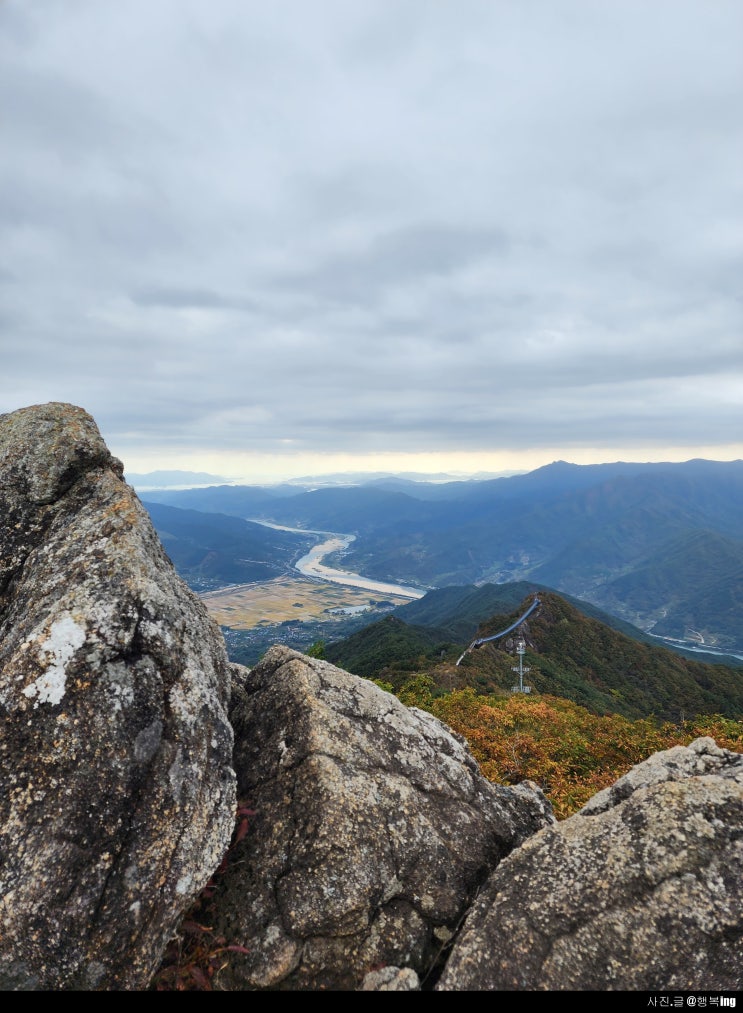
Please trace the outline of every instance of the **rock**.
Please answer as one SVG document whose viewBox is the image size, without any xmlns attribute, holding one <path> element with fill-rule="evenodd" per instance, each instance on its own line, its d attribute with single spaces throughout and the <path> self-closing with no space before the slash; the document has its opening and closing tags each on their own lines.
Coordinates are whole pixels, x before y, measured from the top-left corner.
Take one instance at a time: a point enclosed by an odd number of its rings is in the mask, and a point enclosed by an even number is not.
<svg viewBox="0 0 743 1013">
<path fill-rule="evenodd" d="M 463 741 L 428 713 L 408 708 L 370 682 L 283 647 L 274 647 L 252 672 L 235 666 L 235 687 L 230 715 L 235 731 L 235 759 L 239 798 L 257 811 L 249 834 L 233 853 L 215 902 L 214 932 L 232 944 L 248 948 L 247 956 L 232 955 L 217 984 L 225 989 L 360 990 L 368 972 L 389 966 L 406 969 L 404 979 L 410 985 L 412 971 L 424 980 L 447 945 L 481 884 L 505 855 L 539 829 L 555 821 L 548 803 L 536 786 L 500 787 L 485 781 Z"/>
<path fill-rule="evenodd" d="M 229 672 L 222 637 L 196 596 L 177 577 L 136 495 L 122 480 L 122 465 L 111 456 L 89 414 L 68 404 L 47 404 L 0 416 L 0 801 L 0 985 L 4 989 L 136 989 L 146 987 L 179 917 L 219 863 L 234 824 L 234 776 L 231 766 L 232 732 L 227 719 Z"/>
<path fill-rule="evenodd" d="M 388 966 L 379 970 L 369 972 L 363 979 L 360 991 L 416 991 L 420 989 L 420 982 L 417 974 L 411 969 Z"/>
<path fill-rule="evenodd" d="M 707 738 L 654 755 L 589 802 L 578 814 L 533 836 L 499 865 L 468 917 L 436 989 L 440 990 L 574 990 L 729 991 L 743 987 L 743 756 L 718 748 L 712 739 Z"/>
</svg>

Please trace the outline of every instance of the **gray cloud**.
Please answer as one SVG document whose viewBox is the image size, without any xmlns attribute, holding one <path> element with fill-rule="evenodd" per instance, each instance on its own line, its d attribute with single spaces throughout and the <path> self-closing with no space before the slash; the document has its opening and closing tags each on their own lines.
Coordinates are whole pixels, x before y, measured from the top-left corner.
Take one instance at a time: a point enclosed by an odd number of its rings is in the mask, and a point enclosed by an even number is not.
<svg viewBox="0 0 743 1013">
<path fill-rule="evenodd" d="M 72 400 L 91 411 L 116 449 L 306 451 L 485 451 L 505 448 L 580 447 L 740 446 L 743 371 L 741 199 L 743 10 L 737 0 L 638 2 L 462 0 L 457 6 L 410 0 L 319 0 L 181 2 L 59 5 L 8 0 L 0 6 L 0 87 L 6 97 L 0 171 L 0 412 L 43 400 Z"/>
<path fill-rule="evenodd" d="M 345 256 L 336 255 L 327 262 L 303 273 L 290 274 L 277 281 L 279 287 L 294 289 L 332 300 L 358 302 L 374 300 L 385 290 L 420 284 L 430 277 L 450 275 L 489 255 L 499 257 L 507 252 L 509 241 L 499 230 L 458 229 L 452 226 L 422 223 L 414 226 L 399 229 L 374 237 L 361 249 L 347 251 Z"/>
<path fill-rule="evenodd" d="M 256 306 L 248 299 L 237 297 L 207 289 L 191 288 L 169 288 L 153 286 L 141 289 L 130 294 L 131 301 L 141 306 L 162 307 L 177 309 L 227 309 L 248 310 Z"/>
</svg>

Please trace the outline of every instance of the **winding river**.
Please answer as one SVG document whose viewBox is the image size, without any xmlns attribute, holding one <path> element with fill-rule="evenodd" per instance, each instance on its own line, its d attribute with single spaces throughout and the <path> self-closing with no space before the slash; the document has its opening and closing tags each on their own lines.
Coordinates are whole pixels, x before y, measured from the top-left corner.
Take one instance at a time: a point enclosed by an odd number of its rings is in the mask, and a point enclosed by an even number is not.
<svg viewBox="0 0 743 1013">
<path fill-rule="evenodd" d="M 355 540 L 355 535 L 289 527 L 253 518 L 247 518 L 252 522 L 274 529 L 302 534 L 325 535 L 325 539 L 314 546 L 294 564 L 296 569 L 305 576 L 317 578 L 343 585 L 357 587 L 387 595 L 393 595 L 414 599 L 422 598 L 426 592 L 413 587 L 374 580 L 352 572 L 332 568 L 322 564 L 322 559 L 329 554 L 345 549 Z"/>
<path fill-rule="evenodd" d="M 271 528 L 301 534 L 313 534 L 325 537 L 295 563 L 295 569 L 305 576 L 316 578 L 348 586 L 357 587 L 387 595 L 393 595 L 414 599 L 421 599 L 426 592 L 414 587 L 378 581 L 348 571 L 331 568 L 322 563 L 322 559 L 326 556 L 346 548 L 355 540 L 355 535 L 284 526 L 256 518 L 247 518 L 253 522 Z M 677 647 L 692 653 L 727 656 L 743 661 L 743 655 L 729 651 L 720 651 L 704 646 L 693 646 L 684 642 L 658 636 L 650 633 L 666 647 Z"/>
</svg>

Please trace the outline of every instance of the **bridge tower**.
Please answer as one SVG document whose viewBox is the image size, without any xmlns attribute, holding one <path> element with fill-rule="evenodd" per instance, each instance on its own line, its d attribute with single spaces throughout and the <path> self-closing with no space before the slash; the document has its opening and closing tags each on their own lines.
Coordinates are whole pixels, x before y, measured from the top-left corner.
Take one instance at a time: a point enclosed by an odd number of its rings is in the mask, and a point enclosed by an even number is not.
<svg viewBox="0 0 743 1013">
<path fill-rule="evenodd" d="M 524 685 L 523 676 L 530 671 L 529 667 L 523 665 L 523 659 L 526 647 L 524 639 L 520 638 L 517 643 L 517 652 L 519 660 L 518 666 L 513 666 L 511 670 L 519 674 L 519 684 L 511 687 L 511 692 L 518 693 L 531 693 L 532 686 Z"/>
</svg>

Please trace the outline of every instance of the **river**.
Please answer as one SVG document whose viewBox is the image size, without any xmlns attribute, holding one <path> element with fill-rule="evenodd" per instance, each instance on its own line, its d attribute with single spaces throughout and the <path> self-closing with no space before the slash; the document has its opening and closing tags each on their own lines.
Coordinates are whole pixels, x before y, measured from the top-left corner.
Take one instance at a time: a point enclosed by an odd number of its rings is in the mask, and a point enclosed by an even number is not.
<svg viewBox="0 0 743 1013">
<path fill-rule="evenodd" d="M 648 631 L 648 634 L 661 642 L 662 646 L 679 649 L 691 653 L 696 653 L 704 655 L 711 655 L 723 657 L 728 657 L 743 661 L 743 655 L 734 652 L 734 650 L 725 651 L 706 646 L 697 646 L 686 641 L 653 634 Z"/>
<path fill-rule="evenodd" d="M 426 592 L 413 587 L 386 582 L 377 581 L 352 572 L 332 568 L 323 564 L 322 560 L 325 556 L 347 548 L 355 539 L 356 535 L 290 527 L 252 518 L 246 518 L 252 522 L 275 529 L 302 534 L 325 535 L 325 539 L 314 546 L 293 565 L 303 575 L 349 586 L 361 588 L 383 594 L 416 599 L 422 598 Z"/>
<path fill-rule="evenodd" d="M 332 582 L 374 591 L 384 594 L 419 599 L 427 592 L 409 586 L 377 581 L 352 572 L 332 568 L 324 565 L 321 560 L 329 554 L 345 549 L 355 540 L 356 535 L 290 527 L 254 518 L 246 518 L 252 522 L 274 529 L 303 534 L 312 534 L 325 536 L 325 540 L 318 543 L 295 563 L 295 569 L 305 576 L 323 579 Z M 662 642 L 668 647 L 675 647 L 694 653 L 725 656 L 743 660 L 743 655 L 729 651 L 725 652 L 702 646 L 696 647 L 685 642 L 662 637 L 651 633 L 649 635 Z"/>
</svg>

